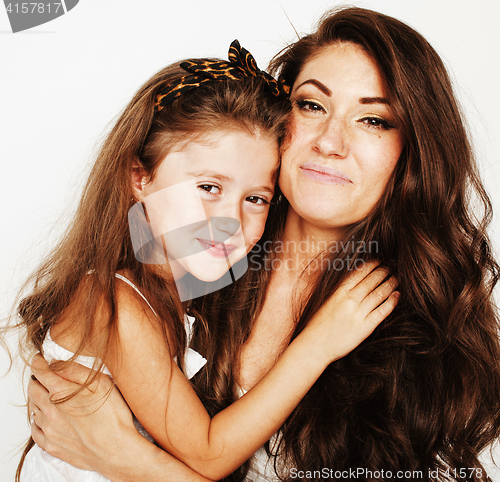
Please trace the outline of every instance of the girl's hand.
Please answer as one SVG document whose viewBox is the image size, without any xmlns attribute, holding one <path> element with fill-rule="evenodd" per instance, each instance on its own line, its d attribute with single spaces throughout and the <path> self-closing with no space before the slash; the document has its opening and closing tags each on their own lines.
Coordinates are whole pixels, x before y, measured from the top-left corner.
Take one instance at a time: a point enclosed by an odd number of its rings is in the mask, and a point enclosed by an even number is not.
<svg viewBox="0 0 500 482">
<path fill-rule="evenodd" d="M 315 348 L 319 350 L 317 354 L 324 357 L 327 364 L 345 356 L 355 348 L 371 334 L 375 329 L 393 310 L 397 304 L 400 294 L 396 289 L 398 282 L 394 276 L 387 279 L 390 273 L 388 269 L 380 266 L 378 261 L 365 262 L 362 268 L 352 271 L 311 319 L 301 334 L 314 337 Z"/>
</svg>

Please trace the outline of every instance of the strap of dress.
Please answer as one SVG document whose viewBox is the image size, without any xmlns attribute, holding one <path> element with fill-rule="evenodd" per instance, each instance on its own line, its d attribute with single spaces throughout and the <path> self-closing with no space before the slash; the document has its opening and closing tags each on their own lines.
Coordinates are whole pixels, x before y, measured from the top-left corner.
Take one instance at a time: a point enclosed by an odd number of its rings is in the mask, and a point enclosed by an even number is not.
<svg viewBox="0 0 500 482">
<path fill-rule="evenodd" d="M 117 273 L 115 273 L 115 277 L 125 282 L 137 292 L 147 304 L 153 313 L 158 317 L 157 313 L 155 311 L 149 302 L 136 285 L 132 283 L 129 279 Z"/>
<path fill-rule="evenodd" d="M 184 326 L 186 333 L 186 337 L 187 345 L 184 356 L 184 367 L 187 378 L 190 379 L 207 363 L 206 359 L 196 351 L 189 347 L 193 334 L 193 325 L 196 319 L 186 314 L 184 316 Z M 115 272 L 115 277 L 125 282 L 139 294 L 147 304 L 154 314 L 158 317 L 156 312 L 137 286 L 125 277 Z M 177 356 L 173 358 L 177 363 Z"/>
</svg>

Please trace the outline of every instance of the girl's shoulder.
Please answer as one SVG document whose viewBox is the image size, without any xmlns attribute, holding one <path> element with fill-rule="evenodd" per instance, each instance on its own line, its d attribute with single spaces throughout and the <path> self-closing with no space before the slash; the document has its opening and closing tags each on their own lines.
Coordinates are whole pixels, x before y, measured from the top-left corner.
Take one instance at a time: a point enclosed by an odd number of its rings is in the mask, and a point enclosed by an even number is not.
<svg viewBox="0 0 500 482">
<path fill-rule="evenodd" d="M 130 273 L 126 271 L 121 271 L 115 274 L 114 302 L 115 314 L 111 313 L 110 304 L 104 294 L 99 295 L 102 299 L 97 301 L 95 310 L 92 316 L 92 325 L 91 329 L 81 321 L 88 314 L 89 296 L 89 282 L 94 274 L 90 272 L 83 280 L 65 309 L 61 313 L 55 323 L 51 326 L 50 333 L 51 339 L 60 346 L 72 352 L 80 350 L 79 354 L 85 356 L 96 356 L 101 353 L 103 338 L 103 334 L 108 333 L 113 323 L 118 333 L 128 330 L 136 330 L 140 327 L 141 323 L 156 324 L 158 320 L 156 313 L 147 299 L 134 281 Z"/>
<path fill-rule="evenodd" d="M 117 297 L 120 297 L 120 302 L 138 302 L 142 305 L 146 306 L 155 314 L 154 310 L 148 300 L 131 273 L 127 270 L 121 270 L 115 273 L 115 293 Z"/>
<path fill-rule="evenodd" d="M 146 294 L 136 282 L 130 272 L 123 270 L 115 274 L 116 280 L 115 287 L 116 309 L 116 332 L 118 336 L 118 343 L 120 338 L 131 337 L 137 337 L 139 334 L 150 333 L 165 339 L 167 343 L 173 351 L 174 354 L 178 352 L 178 343 L 173 325 L 176 322 L 174 317 L 167 311 L 163 310 L 161 316 L 157 314 Z"/>
<path fill-rule="evenodd" d="M 115 286 L 116 308 L 118 321 L 121 329 L 126 327 L 122 325 L 129 322 L 141 323 L 141 321 L 155 324 L 159 322 L 158 316 L 147 297 L 136 283 L 131 273 L 126 270 L 121 270 L 115 274 L 116 281 Z"/>
</svg>

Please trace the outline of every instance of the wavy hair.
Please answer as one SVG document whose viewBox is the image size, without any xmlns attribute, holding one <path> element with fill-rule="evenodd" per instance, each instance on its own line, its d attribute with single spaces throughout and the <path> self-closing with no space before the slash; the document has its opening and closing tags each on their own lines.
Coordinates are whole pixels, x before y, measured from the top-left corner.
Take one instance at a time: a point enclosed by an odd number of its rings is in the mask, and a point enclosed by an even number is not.
<svg viewBox="0 0 500 482">
<path fill-rule="evenodd" d="M 357 467 L 366 469 L 358 480 L 389 480 L 381 471 L 411 471 L 411 478 L 425 481 L 454 479 L 462 473 L 460 480 L 479 481 L 489 480 L 478 458 L 479 453 L 500 435 L 500 364 L 499 321 L 492 295 L 499 273 L 486 232 L 492 215 L 491 204 L 478 175 L 465 124 L 444 64 L 436 52 L 422 36 L 402 22 L 374 11 L 358 8 L 339 8 L 326 14 L 313 34 L 304 37 L 281 52 L 271 63 L 270 71 L 292 85 L 305 64 L 325 47 L 341 43 L 352 43 L 361 47 L 378 65 L 390 104 L 405 139 L 405 145 L 387 190 L 373 211 L 366 219 L 349 228 L 345 240 L 368 242 L 376 239 L 379 247 L 377 257 L 398 276 L 402 295 L 398 307 L 372 336 L 346 357 L 330 365 L 283 426 L 281 441 L 277 451 L 290 467 L 312 471 L 326 467 L 339 471 Z M 323 303 L 346 272 L 324 271 L 319 273 L 313 293 L 297 318 L 295 337 Z M 284 480 L 298 480 L 285 471 L 282 475 Z M 366 258 L 366 253 L 358 252 L 352 258 Z"/>
<path fill-rule="evenodd" d="M 467 132 L 446 68 L 437 53 L 420 34 L 396 19 L 362 8 L 340 8 L 325 14 L 316 31 L 286 48 L 271 62 L 270 71 L 292 86 L 304 65 L 324 48 L 339 43 L 353 43 L 364 49 L 378 65 L 391 106 L 405 140 L 403 151 L 384 195 L 367 218 L 346 229 L 343 245 L 368 246 L 376 240 L 376 257 L 399 277 L 401 297 L 396 309 L 369 338 L 348 355 L 328 367 L 281 428 L 279 443 L 267 451 L 274 456 L 275 469 L 283 481 L 344 480 L 350 469 L 363 469 L 356 480 L 372 481 L 391 480 L 402 469 L 407 480 L 438 481 L 453 480 L 490 481 L 477 456 L 500 435 L 500 368 L 499 321 L 492 295 L 500 270 L 492 256 L 486 229 L 491 219 L 491 204 L 478 175 Z M 249 335 L 253 319 L 262 307 L 271 270 L 259 268 L 274 257 L 273 249 L 262 250 L 262 242 L 280 240 L 288 205 L 285 199 L 272 208 L 265 234 L 250 260 L 257 260 L 249 276 L 217 294 L 233 304 L 215 304 L 205 297 L 202 312 L 222 325 L 243 321 L 242 344 Z M 206 404 L 214 412 L 226 407 L 236 395 L 231 369 L 237 363 L 239 346 L 225 352 L 208 352 L 213 364 L 205 368 L 196 380 Z M 311 295 L 296 314 L 295 338 L 356 262 L 375 255 L 361 250 L 330 251 L 329 267 L 338 259 L 346 269 L 317 271 Z M 244 468 L 227 479 L 244 480 Z M 324 468 L 330 469 L 325 480 Z"/>
<path fill-rule="evenodd" d="M 155 112 L 156 95 L 167 85 L 180 79 L 186 72 L 176 63 L 161 70 L 142 86 L 120 116 L 102 146 L 86 185 L 73 222 L 60 242 L 43 264 L 33 273 L 24 290 L 28 292 L 19 304 L 18 311 L 20 319 L 16 327 L 23 329 L 24 337 L 21 341 L 22 352 L 42 351 L 42 344 L 50 327 L 56 325 L 63 315 L 83 336 L 72 360 L 88 348 L 95 332 L 95 318 L 104 312 L 105 322 L 99 330 L 99 345 L 90 347 L 96 359 L 94 369 L 99 370 L 116 329 L 116 317 L 115 272 L 126 269 L 159 316 L 166 344 L 170 338 L 178 360 L 182 361 L 185 348 L 184 311 L 175 287 L 168 284 L 153 270 L 136 259 L 129 231 L 128 212 L 133 204 L 132 171 L 139 165 L 143 175 L 152 179 L 160 163 L 171 150 L 208 133 L 241 129 L 252 135 L 257 133 L 281 139 L 284 134 L 289 105 L 288 101 L 278 99 L 269 91 L 263 78 L 254 76 L 242 80 L 209 82 L 186 93 L 172 103 Z M 226 334 L 227 329 L 222 331 L 220 340 L 214 341 L 220 352 L 231 337 Z M 199 314 L 200 329 L 208 339 L 212 339 L 209 326 Z M 31 439 L 24 452 L 17 474 L 18 481 L 25 456 L 34 443 Z M 82 388 L 91 384 L 97 375 L 93 374 Z M 58 362 L 60 368 L 68 362 Z M 71 396 L 53 402 L 66 401 Z M 71 304 L 71 311 L 66 311 Z"/>
</svg>

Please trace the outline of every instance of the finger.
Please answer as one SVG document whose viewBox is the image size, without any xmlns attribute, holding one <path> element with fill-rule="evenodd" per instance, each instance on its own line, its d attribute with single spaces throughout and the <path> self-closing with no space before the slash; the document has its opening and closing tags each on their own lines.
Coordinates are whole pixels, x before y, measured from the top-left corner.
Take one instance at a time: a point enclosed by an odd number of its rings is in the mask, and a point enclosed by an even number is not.
<svg viewBox="0 0 500 482">
<path fill-rule="evenodd" d="M 46 388 L 39 382 L 34 380 L 30 380 L 28 387 L 28 397 L 31 403 L 41 410 L 48 410 L 52 405 L 50 394 Z"/>
<path fill-rule="evenodd" d="M 385 301 L 389 298 L 389 297 L 396 289 L 398 285 L 398 281 L 396 277 L 393 276 L 378 286 L 374 289 L 365 297 L 361 303 L 362 308 L 366 310 L 365 312 L 368 314 L 374 310 Z"/>
<path fill-rule="evenodd" d="M 69 362 L 67 366 L 63 369 L 55 371 L 47 362 L 39 352 L 32 359 L 31 365 L 33 374 L 37 379 L 39 374 L 43 377 L 47 372 L 46 378 L 49 380 L 54 379 L 50 374 L 55 374 L 67 380 L 81 385 L 85 383 L 92 371 L 92 370 L 81 365 L 75 362 Z"/>
<path fill-rule="evenodd" d="M 31 361 L 31 367 L 37 371 L 42 370 L 46 370 L 50 369 L 48 364 L 44 358 L 40 353 L 36 353 L 33 357 Z"/>
<path fill-rule="evenodd" d="M 45 436 L 43 430 L 35 423 L 34 422 L 31 426 L 31 435 L 34 441 L 41 449 L 45 450 L 46 442 Z"/>
<path fill-rule="evenodd" d="M 380 285 L 384 282 L 384 280 L 391 274 L 388 268 L 380 266 L 373 270 L 363 279 L 354 287 L 348 292 L 348 296 L 352 299 L 361 302 Z"/>
<path fill-rule="evenodd" d="M 43 385 L 46 388 L 50 395 L 61 393 L 68 393 L 76 391 L 79 385 L 65 379 L 60 376 L 51 370 L 50 367 L 41 355 L 35 355 L 32 360 L 32 371 L 37 381 Z"/>
<path fill-rule="evenodd" d="M 370 313 L 365 319 L 365 320 L 373 326 L 373 329 L 381 323 L 394 309 L 397 305 L 400 297 L 400 292 L 394 291 L 387 299 L 386 301 L 381 304 Z"/>
<path fill-rule="evenodd" d="M 110 378 L 110 377 L 100 372 L 99 373 L 76 362 L 70 362 L 61 369 L 53 372 L 66 381 L 73 383 L 75 388 L 82 385 L 87 385 L 86 387 L 91 393 L 108 393 L 114 384 Z M 93 376 L 94 377 L 91 384 L 87 384 Z M 69 389 L 68 385 L 65 389 Z"/>
<path fill-rule="evenodd" d="M 36 423 L 36 419 L 35 418 L 38 413 L 42 410 L 31 401 L 28 404 L 29 419 L 30 423 L 31 424 Z"/>
<path fill-rule="evenodd" d="M 74 362 L 69 362 L 63 369 L 55 371 L 56 374 L 66 380 L 79 385 L 84 385 L 89 379 L 92 375 L 94 371 L 78 363 Z"/>
<path fill-rule="evenodd" d="M 28 387 L 28 396 L 29 402 L 28 406 L 30 422 L 35 423 L 44 431 L 45 423 L 49 425 L 54 423 L 63 407 L 66 414 L 71 415 L 74 407 L 66 402 L 60 403 L 54 403 L 74 392 L 58 392 L 54 394 L 50 394 L 49 392 L 42 384 L 35 380 L 30 380 Z"/>
<path fill-rule="evenodd" d="M 375 269 L 380 265 L 380 261 L 376 260 L 372 260 L 370 261 L 363 261 L 362 266 L 358 268 L 353 269 L 343 281 L 340 285 L 348 290 L 352 289 L 360 283 L 367 276 Z"/>
</svg>

